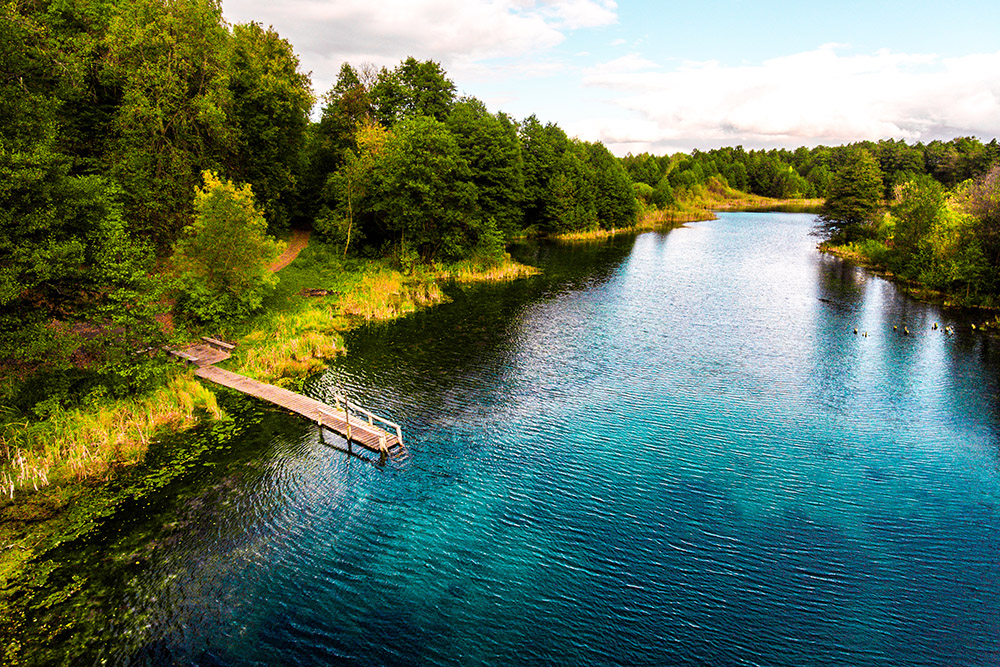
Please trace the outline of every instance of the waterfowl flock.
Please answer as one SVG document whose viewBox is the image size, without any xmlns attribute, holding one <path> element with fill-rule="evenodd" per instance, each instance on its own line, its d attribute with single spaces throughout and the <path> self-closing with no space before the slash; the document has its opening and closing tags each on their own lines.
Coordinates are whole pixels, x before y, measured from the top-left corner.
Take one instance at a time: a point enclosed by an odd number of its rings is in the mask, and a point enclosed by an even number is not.
<svg viewBox="0 0 1000 667">
<path fill-rule="evenodd" d="M 931 330 L 937 330 L 940 328 L 946 335 L 953 335 L 955 330 L 953 325 L 946 325 L 943 327 L 939 327 L 938 323 L 934 322 L 931 327 Z M 985 331 L 988 327 L 980 325 L 978 328 L 976 324 L 972 324 L 971 327 L 973 331 L 981 330 Z M 902 328 L 902 335 L 909 335 L 910 333 L 908 326 L 904 325 Z M 899 332 L 899 325 L 893 325 L 893 332 Z M 860 333 L 860 337 L 868 337 L 868 332 L 866 331 Z M 853 330 L 854 335 L 859 335 L 859 330 L 855 327 Z"/>
</svg>

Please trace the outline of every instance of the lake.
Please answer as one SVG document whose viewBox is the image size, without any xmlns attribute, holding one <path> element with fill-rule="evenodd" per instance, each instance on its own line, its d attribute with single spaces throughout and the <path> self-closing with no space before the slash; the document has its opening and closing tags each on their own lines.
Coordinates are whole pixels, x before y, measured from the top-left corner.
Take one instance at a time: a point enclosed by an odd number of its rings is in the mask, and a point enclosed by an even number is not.
<svg viewBox="0 0 1000 667">
<path fill-rule="evenodd" d="M 343 442 L 302 420 L 238 397 L 227 398 L 232 411 L 253 426 L 221 442 L 201 466 L 142 506 L 128 509 L 65 554 L 66 564 L 91 574 L 72 613 L 86 615 L 91 641 L 66 636 L 56 650 L 121 664 L 274 665 L 994 665 L 1000 663 L 1000 353 L 997 339 L 972 331 L 964 314 L 913 301 L 883 279 L 817 250 L 813 215 L 732 212 L 685 228 L 588 244 L 522 246 L 515 256 L 544 268 L 544 275 L 514 283 L 452 289 L 453 302 L 348 335 L 349 354 L 306 384 L 306 393 L 325 400 L 341 389 L 359 403 L 402 424 L 412 458 L 383 468 L 337 451 Z"/>
</svg>

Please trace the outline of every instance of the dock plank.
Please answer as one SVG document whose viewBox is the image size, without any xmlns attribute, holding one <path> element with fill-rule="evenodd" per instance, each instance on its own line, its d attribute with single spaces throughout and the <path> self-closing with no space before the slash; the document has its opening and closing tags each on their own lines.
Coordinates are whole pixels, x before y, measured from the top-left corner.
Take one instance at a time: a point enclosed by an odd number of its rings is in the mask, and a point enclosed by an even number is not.
<svg viewBox="0 0 1000 667">
<path fill-rule="evenodd" d="M 381 453 L 381 444 L 385 442 L 386 454 L 395 460 L 403 459 L 407 454 L 405 447 L 395 432 L 389 432 L 356 416 L 351 416 L 344 410 L 280 387 L 264 383 L 230 371 L 206 364 L 195 371 L 197 376 L 268 402 L 300 415 L 326 428 L 375 453 Z"/>
</svg>

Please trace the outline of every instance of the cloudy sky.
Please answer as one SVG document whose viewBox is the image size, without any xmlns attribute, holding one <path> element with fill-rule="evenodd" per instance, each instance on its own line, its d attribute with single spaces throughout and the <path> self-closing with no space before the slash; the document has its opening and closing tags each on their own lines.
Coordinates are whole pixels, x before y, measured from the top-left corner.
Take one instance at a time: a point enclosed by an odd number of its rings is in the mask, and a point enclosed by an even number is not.
<svg viewBox="0 0 1000 667">
<path fill-rule="evenodd" d="M 362 0 L 222 0 L 229 22 L 257 21 L 273 27 L 292 42 L 319 95 L 331 87 L 342 62 L 393 66 L 407 56 L 440 61 L 462 94 L 478 97 L 491 108 L 521 118 L 534 113 L 543 121 L 555 121 L 571 135 L 604 142 L 618 155 L 648 150 L 658 154 L 741 144 L 748 148 L 832 145 L 863 139 L 897 138 L 913 142 L 973 134 L 985 140 L 1000 136 L 1000 3 L 993 0 L 838 0 L 725 0 Z"/>
</svg>

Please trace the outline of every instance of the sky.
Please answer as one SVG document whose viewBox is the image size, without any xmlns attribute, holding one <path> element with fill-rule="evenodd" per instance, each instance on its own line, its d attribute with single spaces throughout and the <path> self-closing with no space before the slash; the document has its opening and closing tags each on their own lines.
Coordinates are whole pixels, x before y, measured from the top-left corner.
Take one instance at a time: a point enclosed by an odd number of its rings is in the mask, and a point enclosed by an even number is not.
<svg viewBox="0 0 1000 667">
<path fill-rule="evenodd" d="M 995 0 L 836 1 L 713 0 L 353 0 L 221 0 L 229 23 L 255 21 L 272 27 L 292 43 L 319 96 L 330 89 L 343 62 L 393 67 L 408 56 L 440 62 L 460 94 L 477 97 L 491 109 L 521 119 L 533 114 L 583 140 L 604 142 L 616 155 L 648 151 L 657 154 L 741 145 L 747 148 L 790 148 L 892 138 L 912 142 L 974 135 L 985 141 L 1000 136 L 1000 3 Z"/>
</svg>

